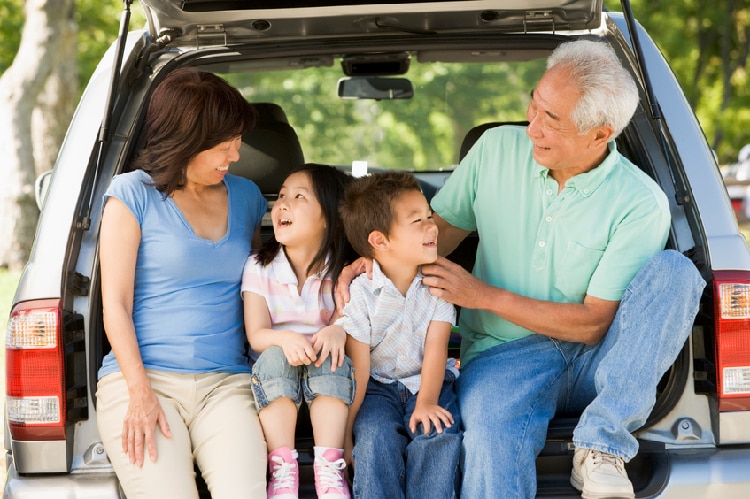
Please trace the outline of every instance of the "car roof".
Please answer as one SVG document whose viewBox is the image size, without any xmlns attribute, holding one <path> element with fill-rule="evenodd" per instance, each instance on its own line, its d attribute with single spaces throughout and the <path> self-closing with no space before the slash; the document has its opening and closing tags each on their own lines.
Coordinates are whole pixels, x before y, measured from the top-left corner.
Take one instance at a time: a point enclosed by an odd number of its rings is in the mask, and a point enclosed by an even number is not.
<svg viewBox="0 0 750 499">
<path fill-rule="evenodd" d="M 220 32 L 228 44 L 244 42 L 251 38 L 269 39 L 326 36 L 358 36 L 388 33 L 450 33 L 486 31 L 498 33 L 520 33 L 543 32 L 571 34 L 596 31 L 602 27 L 602 0 L 524 0 L 404 1 L 394 0 L 378 3 L 356 0 L 345 2 L 330 0 L 263 0 L 250 2 L 243 0 L 141 0 L 145 13 L 156 33 L 166 29 L 179 29 L 183 38 L 199 38 L 203 34 L 215 35 Z"/>
</svg>

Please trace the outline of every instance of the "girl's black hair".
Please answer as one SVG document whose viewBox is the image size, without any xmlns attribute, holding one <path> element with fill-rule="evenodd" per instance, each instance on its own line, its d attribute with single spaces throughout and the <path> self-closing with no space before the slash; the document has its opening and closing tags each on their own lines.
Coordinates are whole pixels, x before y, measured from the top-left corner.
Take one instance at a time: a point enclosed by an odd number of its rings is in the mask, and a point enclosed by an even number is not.
<svg viewBox="0 0 750 499">
<path fill-rule="evenodd" d="M 325 265 L 326 259 L 330 253 L 329 263 L 323 275 L 323 279 L 331 277 L 335 291 L 337 280 L 344 266 L 356 257 L 345 235 L 339 213 L 339 207 L 343 199 L 346 186 L 351 182 L 352 177 L 332 166 L 312 163 L 307 163 L 291 172 L 286 178 L 296 173 L 305 173 L 309 175 L 315 196 L 320 204 L 326 223 L 325 233 L 318 251 L 306 271 L 308 274 L 315 269 L 322 269 Z M 269 264 L 277 255 L 281 248 L 281 244 L 276 240 L 274 235 L 261 246 L 255 257 L 257 262 L 264 266 Z"/>
</svg>

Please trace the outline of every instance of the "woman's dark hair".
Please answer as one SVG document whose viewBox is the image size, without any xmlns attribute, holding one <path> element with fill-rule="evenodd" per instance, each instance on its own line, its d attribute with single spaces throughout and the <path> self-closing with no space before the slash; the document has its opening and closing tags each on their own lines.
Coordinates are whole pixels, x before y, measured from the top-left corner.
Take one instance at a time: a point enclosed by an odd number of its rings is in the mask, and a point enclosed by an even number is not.
<svg viewBox="0 0 750 499">
<path fill-rule="evenodd" d="M 326 223 L 325 233 L 319 249 L 306 272 L 309 273 L 315 270 L 323 269 L 328 255 L 330 254 L 330 260 L 323 277 L 332 279 L 334 291 L 338 277 L 344 266 L 356 256 L 350 246 L 344 232 L 339 215 L 339 206 L 343 199 L 346 186 L 351 182 L 352 177 L 332 166 L 311 163 L 307 163 L 291 172 L 286 178 L 296 173 L 306 173 L 310 178 L 315 196 L 320 204 Z M 262 265 L 268 265 L 276 256 L 281 249 L 281 245 L 273 236 L 262 245 L 255 258 Z"/>
<path fill-rule="evenodd" d="M 154 186 L 166 196 L 185 186 L 185 172 L 189 161 L 199 153 L 212 148 L 221 143 L 235 138 L 249 131 L 255 126 L 256 118 L 255 110 L 235 88 L 216 75 L 186 66 L 172 72 L 153 90 L 145 120 L 144 145 L 135 161 L 134 167 L 150 174 Z"/>
</svg>

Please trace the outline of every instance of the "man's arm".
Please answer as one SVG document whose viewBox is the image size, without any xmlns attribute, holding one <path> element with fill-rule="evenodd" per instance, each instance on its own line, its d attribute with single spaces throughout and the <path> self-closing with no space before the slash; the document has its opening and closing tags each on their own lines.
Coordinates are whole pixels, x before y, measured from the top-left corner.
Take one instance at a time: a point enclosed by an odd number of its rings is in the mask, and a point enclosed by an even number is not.
<svg viewBox="0 0 750 499">
<path fill-rule="evenodd" d="M 456 247 L 472 232 L 461 229 L 450 224 L 436 213 L 434 211 L 432 217 L 438 228 L 438 254 L 442 256 L 447 256 L 456 249 Z"/>
<path fill-rule="evenodd" d="M 614 317 L 620 301 L 609 301 L 587 295 L 582 303 L 559 303 L 534 299 L 516 294 L 504 289 L 492 286 L 481 281 L 458 265 L 452 263 L 443 257 L 434 264 L 423 266 L 422 270 L 424 274 L 423 283 L 429 287 L 432 294 L 458 306 L 491 312 L 513 323 L 536 333 L 562 340 L 596 344 L 606 333 Z"/>
</svg>

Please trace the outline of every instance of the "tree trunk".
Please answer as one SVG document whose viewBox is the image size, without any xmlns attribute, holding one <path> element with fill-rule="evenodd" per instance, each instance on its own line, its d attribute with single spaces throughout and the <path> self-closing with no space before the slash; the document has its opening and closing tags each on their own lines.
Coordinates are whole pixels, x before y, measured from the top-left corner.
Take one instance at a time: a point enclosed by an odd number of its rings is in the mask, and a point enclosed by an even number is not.
<svg viewBox="0 0 750 499">
<path fill-rule="evenodd" d="M 58 153 L 71 118 L 74 112 L 79 94 L 79 73 L 77 63 L 77 25 L 74 19 L 73 1 L 72 0 L 60 26 L 59 53 L 63 56 L 54 61 L 51 72 L 39 97 L 32 118 L 32 137 L 36 176 L 53 168 Z"/>
<path fill-rule="evenodd" d="M 38 215 L 34 195 L 35 165 L 32 140 L 32 115 L 38 99 L 55 64 L 75 64 L 75 58 L 64 60 L 72 54 L 61 53 L 61 35 L 68 20 L 74 0 L 27 0 L 25 8 L 26 19 L 18 52 L 13 62 L 0 78 L 0 167 L 0 250 L 0 266 L 18 270 L 26 263 L 32 244 Z"/>
<path fill-rule="evenodd" d="M 61 27 L 60 51 L 63 55 L 53 67 L 42 92 L 37 100 L 37 104 L 32 117 L 32 130 L 33 152 L 35 160 L 35 175 L 37 176 L 53 168 L 55 161 L 80 95 L 79 74 L 77 63 L 77 25 L 73 17 L 73 11 L 71 8 L 67 18 Z"/>
</svg>

